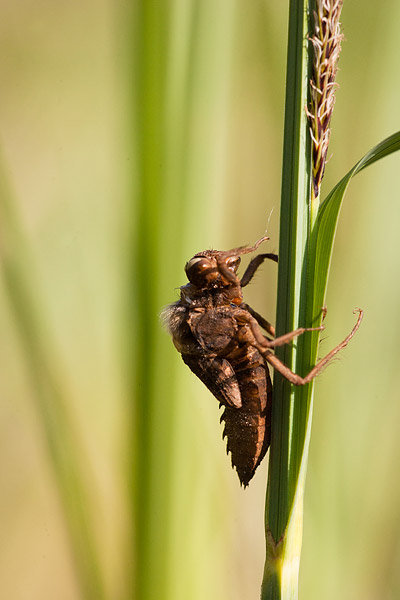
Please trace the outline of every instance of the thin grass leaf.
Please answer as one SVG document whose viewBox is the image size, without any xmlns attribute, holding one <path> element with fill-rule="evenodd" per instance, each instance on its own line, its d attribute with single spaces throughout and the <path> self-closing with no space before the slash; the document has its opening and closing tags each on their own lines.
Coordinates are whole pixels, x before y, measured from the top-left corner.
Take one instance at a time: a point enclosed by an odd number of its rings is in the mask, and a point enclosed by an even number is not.
<svg viewBox="0 0 400 600">
<path fill-rule="evenodd" d="M 312 384 L 293 390 L 294 400 L 298 410 L 293 412 L 290 420 L 291 438 L 289 468 L 288 476 L 289 482 L 288 491 L 293 490 L 293 503 L 289 501 L 287 526 L 284 535 L 279 541 L 277 549 L 280 565 L 281 588 L 262 598 L 291 598 L 293 593 L 297 594 L 292 586 L 299 564 L 299 555 L 301 544 L 302 509 L 307 460 L 311 429 L 312 401 Z M 307 265 L 308 280 L 300 298 L 305 307 L 305 315 L 306 323 L 316 325 L 321 321 L 328 276 L 338 218 L 344 195 L 353 176 L 380 159 L 400 149 L 400 131 L 377 145 L 360 160 L 333 189 L 321 205 L 310 242 L 310 248 Z M 297 344 L 296 372 L 301 373 L 307 372 L 317 359 L 319 332 L 314 332 L 302 337 Z M 273 545 L 270 540 L 268 545 L 271 560 L 271 549 Z M 307 423 L 306 431 L 302 429 L 302 423 Z M 285 587 L 285 581 L 292 582 Z"/>
<path fill-rule="evenodd" d="M 291 0 L 289 11 L 289 24 L 282 187 L 277 312 L 277 335 L 296 329 L 302 320 L 301 291 L 304 286 L 304 275 L 303 265 L 306 259 L 307 237 L 310 225 L 309 220 L 308 200 L 311 188 L 311 142 L 308 132 L 308 121 L 304 107 L 308 105 L 309 99 L 310 62 L 308 56 L 307 35 L 310 29 L 306 1 Z M 304 433 L 307 428 L 309 403 L 296 403 L 295 391 L 289 383 L 277 374 L 274 378 L 274 389 L 272 419 L 272 429 L 265 517 L 266 535 L 266 559 L 261 594 L 262 600 L 273 600 L 281 598 L 293 598 L 297 597 L 298 574 L 301 546 L 302 509 L 302 486 L 297 486 L 304 446 Z M 293 344 L 277 349 L 277 356 L 291 368 L 295 368 L 297 353 L 297 344 Z M 297 507 L 294 527 L 287 528 L 294 506 Z"/>
<path fill-rule="evenodd" d="M 58 371 L 55 351 L 46 330 L 46 324 L 38 297 L 37 285 L 30 251 L 17 210 L 16 202 L 8 184 L 4 167 L 0 160 L 0 199 L 1 247 L 0 262 L 1 272 L 24 354 L 25 366 L 31 382 L 33 400 L 42 429 L 65 517 L 66 527 L 69 535 L 82 598 L 89 600 L 102 600 L 106 595 L 86 483 L 90 470 L 79 442 L 63 388 L 63 380 Z"/>
<path fill-rule="evenodd" d="M 373 149 L 346 175 L 317 210 L 310 210 L 310 190 L 309 183 L 310 147 L 301 134 L 305 116 L 304 109 L 306 94 L 303 84 L 307 68 L 307 48 L 304 44 L 307 34 L 307 3 L 293 1 L 290 5 L 286 109 L 281 215 L 280 260 L 278 287 L 277 331 L 278 335 L 300 326 L 315 326 L 320 323 L 335 232 L 341 203 L 351 177 L 370 164 L 399 148 L 399 136 L 396 134 Z M 310 438 L 314 382 L 294 389 L 278 375 L 274 379 L 274 399 L 272 421 L 272 435 L 266 506 L 266 560 L 262 590 L 262 600 L 296 599 L 298 595 L 298 572 L 301 553 L 303 498 Z M 304 376 L 316 364 L 319 332 L 301 336 L 291 348 L 284 348 L 277 352 L 278 356 L 300 376 Z"/>
<path fill-rule="evenodd" d="M 373 164 L 377 161 L 400 149 L 400 131 L 382 141 L 365 154 L 331 191 L 320 206 L 312 237 L 310 253 L 310 264 L 315 265 L 308 281 L 309 287 L 307 295 L 313 301 L 308 304 L 307 319 L 320 321 L 321 313 L 321 308 L 325 303 L 325 298 L 330 265 L 335 235 L 340 211 L 345 194 L 352 178 L 365 168 Z M 316 354 L 317 335 L 310 335 L 309 339 L 314 347 L 312 352 Z"/>
<path fill-rule="evenodd" d="M 220 174 L 214 158 L 218 149 L 219 110 L 226 115 L 226 99 L 219 92 L 228 88 L 229 79 L 221 65 L 229 66 L 235 7 L 227 1 L 217 7 L 210 1 L 202 3 L 184 0 L 169 0 L 161 6 L 156 1 L 141 1 L 136 3 L 132 22 L 127 21 L 127 46 L 132 57 L 127 74 L 132 111 L 129 117 L 134 123 L 128 143 L 130 153 L 134 154 L 134 170 L 130 185 L 130 214 L 128 252 L 130 264 L 128 276 L 127 301 L 122 315 L 126 346 L 127 414 L 130 414 L 128 455 L 129 501 L 132 507 L 129 548 L 124 559 L 133 576 L 126 597 L 167 599 L 200 598 L 209 591 L 204 580 L 204 565 L 211 563 L 209 553 L 198 550 L 202 538 L 208 545 L 207 526 L 208 513 L 200 511 L 193 524 L 193 502 L 189 498 L 197 498 L 199 479 L 186 448 L 188 438 L 193 442 L 190 420 L 184 425 L 190 391 L 179 394 L 179 376 L 175 377 L 176 361 L 166 334 L 160 327 L 159 314 L 163 307 L 174 298 L 172 287 L 183 281 L 183 265 L 187 259 L 184 245 L 193 245 L 193 229 L 202 234 L 218 225 L 211 194 L 214 169 L 219 180 Z M 194 537 L 198 540 L 193 551 L 187 540 Z M 215 214 L 210 228 L 208 215 L 212 209 Z M 207 127 L 204 127 L 204 112 L 207 106 Z"/>
</svg>

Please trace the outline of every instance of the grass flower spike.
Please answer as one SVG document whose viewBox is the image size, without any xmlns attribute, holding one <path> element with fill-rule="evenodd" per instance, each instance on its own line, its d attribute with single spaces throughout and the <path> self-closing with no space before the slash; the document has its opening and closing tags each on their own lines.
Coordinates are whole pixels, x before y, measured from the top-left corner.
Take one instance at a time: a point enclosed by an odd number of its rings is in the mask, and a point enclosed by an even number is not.
<svg viewBox="0 0 400 600">
<path fill-rule="evenodd" d="M 335 80 L 343 35 L 340 29 L 340 17 L 343 1 L 339 0 L 316 0 L 316 8 L 313 12 L 311 20 L 313 29 L 309 38 L 314 50 L 313 57 L 312 78 L 310 82 L 310 104 L 307 114 L 309 118 L 312 143 L 312 200 L 318 199 L 322 180 L 324 173 L 330 137 L 330 124 L 335 102 L 335 92 L 338 86 Z"/>
</svg>

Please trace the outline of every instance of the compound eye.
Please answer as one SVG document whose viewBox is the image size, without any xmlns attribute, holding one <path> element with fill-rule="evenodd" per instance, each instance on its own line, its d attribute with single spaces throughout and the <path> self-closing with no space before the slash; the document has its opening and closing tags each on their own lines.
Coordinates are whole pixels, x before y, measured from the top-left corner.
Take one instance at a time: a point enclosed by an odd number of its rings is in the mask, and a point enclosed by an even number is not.
<svg viewBox="0 0 400 600">
<path fill-rule="evenodd" d="M 204 257 L 194 257 L 186 264 L 185 269 L 186 274 L 188 278 L 191 283 L 198 286 L 203 285 L 207 283 L 208 275 L 209 277 L 211 273 L 215 274 L 216 270 L 208 259 Z"/>
<path fill-rule="evenodd" d="M 203 257 L 194 257 L 186 264 L 185 268 L 186 274 L 190 271 L 197 272 L 201 272 L 211 267 L 211 264 L 209 260 Z"/>
<path fill-rule="evenodd" d="M 235 273 L 236 273 L 240 263 L 240 257 L 236 256 L 231 256 L 233 257 L 229 257 L 226 261 L 226 264 L 228 268 L 229 269 Z"/>
</svg>

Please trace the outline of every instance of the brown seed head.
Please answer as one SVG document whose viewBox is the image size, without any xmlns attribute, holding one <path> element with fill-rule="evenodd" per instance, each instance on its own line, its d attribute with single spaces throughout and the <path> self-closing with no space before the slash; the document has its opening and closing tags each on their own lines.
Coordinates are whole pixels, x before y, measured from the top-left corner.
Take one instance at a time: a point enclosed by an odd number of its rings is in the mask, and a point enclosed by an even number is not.
<svg viewBox="0 0 400 600">
<path fill-rule="evenodd" d="M 335 81 L 337 71 L 337 67 L 343 36 L 340 30 L 340 16 L 343 0 L 316 0 L 316 9 L 313 13 L 312 20 L 313 29 L 309 38 L 314 50 L 313 67 L 313 74 L 310 84 L 310 105 L 307 111 L 310 123 L 310 133 L 312 140 L 313 186 L 313 194 L 316 199 L 319 195 L 321 183 L 324 173 L 330 136 L 330 123 L 335 101 L 335 92 L 338 85 Z"/>
</svg>

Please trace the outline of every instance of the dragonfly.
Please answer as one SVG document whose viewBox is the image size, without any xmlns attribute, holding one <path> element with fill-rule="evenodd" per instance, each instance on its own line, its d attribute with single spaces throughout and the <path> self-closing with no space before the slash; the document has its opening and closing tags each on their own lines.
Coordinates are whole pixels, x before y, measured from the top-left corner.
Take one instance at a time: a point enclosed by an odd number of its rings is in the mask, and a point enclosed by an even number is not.
<svg viewBox="0 0 400 600">
<path fill-rule="evenodd" d="M 242 255 L 254 252 L 269 238 L 265 235 L 251 246 L 242 246 L 227 251 L 207 250 L 195 254 L 185 265 L 185 272 L 189 282 L 180 288 L 180 299 L 164 310 L 163 317 L 174 344 L 184 362 L 205 385 L 224 409 L 221 418 L 224 423 L 223 438 L 227 437 L 227 453 L 231 454 L 232 467 L 236 469 L 241 485 L 247 487 L 271 444 L 272 387 L 269 365 L 295 386 L 305 385 L 317 376 L 339 351 L 346 346 L 359 327 L 363 316 L 363 311 L 359 308 L 357 321 L 348 336 L 315 365 L 305 377 L 296 374 L 274 354 L 274 349 L 290 342 L 298 336 L 307 332 L 324 329 L 324 325 L 317 327 L 301 327 L 276 338 L 274 326 L 243 301 L 243 288 L 249 284 L 260 266 L 267 258 L 278 263 L 278 256 L 273 253 L 258 254 L 250 261 L 241 278 L 237 275 Z"/>
</svg>

